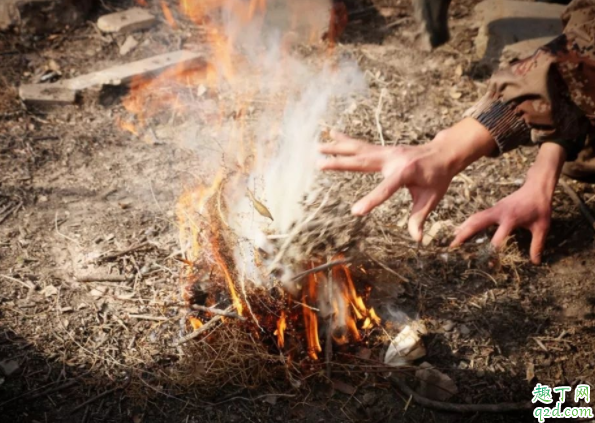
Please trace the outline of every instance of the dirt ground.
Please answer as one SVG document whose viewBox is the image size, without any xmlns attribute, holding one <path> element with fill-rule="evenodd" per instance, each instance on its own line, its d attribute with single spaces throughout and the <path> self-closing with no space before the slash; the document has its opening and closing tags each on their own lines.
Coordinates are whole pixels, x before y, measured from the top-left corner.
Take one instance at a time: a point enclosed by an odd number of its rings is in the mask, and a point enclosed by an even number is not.
<svg viewBox="0 0 595 423">
<path fill-rule="evenodd" d="M 53 107 L 45 110 L 25 108 L 17 98 L 18 85 L 37 81 L 53 59 L 65 77 L 179 48 L 191 37 L 186 28 L 171 28 L 162 20 L 155 28 L 138 34 L 139 46 L 123 59 L 118 50 L 125 37 L 101 35 L 91 23 L 100 15 L 132 4 L 105 1 L 85 25 L 42 37 L 0 33 L 0 359 L 18 363 L 17 371 L 0 378 L 0 420 L 15 422 L 183 422 L 214 421 L 511 422 L 534 421 L 528 412 L 462 415 L 438 412 L 415 405 L 381 376 L 335 357 L 334 385 L 318 372 L 305 376 L 299 387 L 283 377 L 242 386 L 222 380 L 215 386 L 167 384 L 161 376 L 184 368 L 185 356 L 170 344 L 178 337 L 183 309 L 179 296 L 180 271 L 178 233 L 174 212 L 177 197 L 192 180 L 192 170 L 200 166 L 200 153 L 135 136 L 119 128 L 116 120 L 128 116 L 120 101 L 125 89 L 115 88 L 86 93 L 77 105 Z M 395 307 L 419 317 L 427 326 L 425 360 L 453 378 L 460 391 L 449 402 L 486 403 L 530 400 L 533 384 L 574 385 L 594 382 L 595 312 L 593 233 L 563 190 L 556 190 L 553 221 L 543 265 L 528 265 L 528 234 L 518 232 L 506 253 L 495 259 L 485 253 L 489 234 L 481 234 L 460 253 L 445 250 L 451 229 L 472 212 L 483 209 L 517 189 L 536 151 L 528 148 L 474 164 L 455 180 L 449 194 L 427 224 L 442 222 L 445 228 L 433 247 L 417 250 L 408 240 L 398 244 L 405 252 L 399 270 L 408 280 L 378 294 L 391 297 Z M 380 121 L 386 142 L 415 144 L 428 141 L 439 130 L 455 122 L 483 91 L 490 71 L 473 57 L 472 0 L 453 0 L 451 11 L 451 42 L 429 54 L 415 49 L 413 37 L 415 26 L 408 0 L 379 0 L 374 3 L 353 2 L 351 22 L 337 49 L 357 59 L 370 85 L 370 99 L 353 113 L 348 128 L 353 134 L 378 141 L 374 113 L 381 90 L 386 92 Z M 406 198 L 397 197 L 388 205 L 394 212 L 386 225 L 404 233 L 401 222 L 407 211 Z M 592 185 L 572 183 L 588 205 L 595 197 Z M 114 281 L 82 282 L 83 275 L 115 275 Z M 382 351 L 377 347 L 369 360 L 379 362 Z M 251 367 L 249 360 L 236 365 Z"/>
</svg>

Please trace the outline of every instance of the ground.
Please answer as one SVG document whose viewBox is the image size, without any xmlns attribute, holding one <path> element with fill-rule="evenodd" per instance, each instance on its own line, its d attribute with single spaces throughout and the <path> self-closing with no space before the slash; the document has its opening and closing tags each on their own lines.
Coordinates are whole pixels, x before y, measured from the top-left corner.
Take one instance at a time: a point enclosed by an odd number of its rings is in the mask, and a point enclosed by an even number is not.
<svg viewBox="0 0 595 423">
<path fill-rule="evenodd" d="M 91 22 L 44 38 L 0 33 L 0 330 L 0 358 L 18 363 L 17 371 L 0 379 L 0 407 L 4 419 L 16 422 L 171 421 L 384 421 L 405 422 L 462 421 L 493 422 L 534 421 L 528 413 L 462 415 L 442 413 L 416 405 L 374 372 L 335 356 L 334 391 L 322 375 L 308 375 L 297 388 L 284 378 L 243 386 L 222 381 L 205 389 L 204 382 L 167 384 L 162 376 L 172 369 L 182 373 L 187 359 L 171 344 L 179 335 L 179 322 L 184 310 L 179 297 L 180 262 L 174 210 L 177 197 L 192 180 L 192 171 L 200 162 L 196 152 L 132 135 L 117 126 L 117 118 L 127 116 L 121 104 L 122 89 L 85 93 L 78 105 L 36 110 L 24 108 L 16 97 L 19 84 L 36 80 L 52 58 L 64 74 L 79 73 L 177 48 L 190 36 L 183 28 L 171 28 L 164 23 L 138 35 L 139 47 L 128 57 L 118 55 L 124 36 L 102 36 Z M 562 190 L 556 190 L 552 228 L 541 267 L 527 264 L 528 234 L 518 233 L 507 252 L 496 259 L 486 251 L 486 234 L 481 234 L 462 253 L 445 250 L 451 227 L 474 211 L 488 207 L 519 186 L 535 152 L 528 147 L 495 159 L 481 160 L 454 181 L 448 196 L 427 224 L 442 222 L 444 229 L 432 247 L 418 249 L 403 237 L 396 245 L 404 253 L 398 269 L 410 282 L 388 285 L 394 307 L 419 317 L 429 329 L 424 341 L 428 354 L 424 359 L 451 377 L 460 390 L 449 402 L 486 403 L 528 400 L 535 382 L 556 385 L 593 384 L 595 294 L 591 282 L 594 265 L 592 230 Z M 484 90 L 489 70 L 473 57 L 472 0 L 454 0 L 451 10 L 452 42 L 428 54 L 414 47 L 414 25 L 408 0 L 379 0 L 373 3 L 353 2 L 352 19 L 337 49 L 356 58 L 370 84 L 370 96 L 351 116 L 348 129 L 356 135 L 379 142 L 374 115 L 382 89 L 385 93 L 379 122 L 387 143 L 415 144 L 428 141 L 437 131 L 455 122 Z M 401 229 L 407 206 L 398 198 L 388 205 L 394 212 L 386 227 Z M 592 185 L 572 184 L 588 204 L 595 196 Z M 118 275 L 115 281 L 82 282 L 84 275 Z M 116 2 L 105 1 L 90 20 L 115 8 Z M 372 351 L 371 364 L 378 363 L 382 349 Z"/>
</svg>

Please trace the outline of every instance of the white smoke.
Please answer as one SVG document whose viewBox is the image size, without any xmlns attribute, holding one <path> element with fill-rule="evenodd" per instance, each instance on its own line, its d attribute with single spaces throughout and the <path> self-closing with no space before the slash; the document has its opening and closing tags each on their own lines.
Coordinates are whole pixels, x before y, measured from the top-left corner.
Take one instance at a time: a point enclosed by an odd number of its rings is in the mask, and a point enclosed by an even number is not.
<svg viewBox="0 0 595 423">
<path fill-rule="evenodd" d="M 192 133 L 199 136 L 185 142 L 205 145 L 205 139 L 217 140 L 217 145 L 223 144 L 224 164 L 240 173 L 247 171 L 241 178 L 234 179 L 233 185 L 225 188 L 228 210 L 226 222 L 237 236 L 238 242 L 234 258 L 241 278 L 258 283 L 265 282 L 266 277 L 256 263 L 254 255 L 255 246 L 267 249 L 265 233 L 284 235 L 304 214 L 299 202 L 310 193 L 318 176 L 316 165 L 319 158 L 317 148 L 322 130 L 337 124 L 340 114 L 355 95 L 362 94 L 366 87 L 363 75 L 354 61 L 347 58 L 337 59 L 338 52 L 329 53 L 321 38 L 330 23 L 331 0 L 268 0 L 266 7 L 247 20 L 235 11 L 239 0 L 229 0 L 217 17 L 238 60 L 234 67 L 234 77 L 226 79 L 219 86 L 219 97 L 241 105 L 249 117 L 242 120 L 231 119 L 217 127 L 203 127 Z M 270 211 L 273 221 L 258 213 L 248 191 Z M 317 45 L 306 53 L 300 52 L 300 45 L 314 39 Z M 209 168 L 217 156 L 200 149 Z M 251 156 L 249 169 L 235 168 Z M 225 72 L 226 63 L 217 63 L 215 54 L 214 64 L 221 72 Z"/>
</svg>

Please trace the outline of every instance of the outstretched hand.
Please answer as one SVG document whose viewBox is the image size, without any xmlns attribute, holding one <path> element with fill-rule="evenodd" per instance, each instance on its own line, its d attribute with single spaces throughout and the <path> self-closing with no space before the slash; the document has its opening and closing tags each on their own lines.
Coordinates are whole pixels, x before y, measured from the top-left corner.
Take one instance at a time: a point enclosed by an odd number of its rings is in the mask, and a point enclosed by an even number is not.
<svg viewBox="0 0 595 423">
<path fill-rule="evenodd" d="M 541 148 L 535 163 L 529 171 L 526 182 L 521 189 L 500 201 L 493 207 L 473 215 L 468 219 L 457 229 L 455 238 L 450 247 L 456 247 L 478 232 L 494 225 L 499 225 L 498 229 L 493 237 L 491 242 L 494 247 L 499 248 L 516 228 L 524 228 L 529 230 L 532 235 L 530 254 L 531 261 L 535 264 L 540 263 L 551 221 L 551 204 L 554 191 L 565 157 L 564 149 L 556 144 L 546 143 Z"/>
<path fill-rule="evenodd" d="M 367 195 L 352 206 L 352 213 L 356 215 L 364 215 L 387 200 L 400 188 L 407 188 L 411 194 L 413 203 L 408 228 L 413 239 L 420 243 L 423 235 L 423 226 L 427 217 L 444 195 L 453 177 L 470 163 L 478 158 L 491 152 L 495 145 L 487 129 L 473 119 L 465 119 L 454 126 L 438 134 L 432 142 L 418 146 L 404 146 L 384 147 L 357 140 L 338 132 L 330 132 L 333 142 L 319 145 L 322 153 L 333 157 L 326 158 L 320 165 L 321 169 L 328 170 L 367 172 L 381 172 L 385 179 Z"/>
</svg>

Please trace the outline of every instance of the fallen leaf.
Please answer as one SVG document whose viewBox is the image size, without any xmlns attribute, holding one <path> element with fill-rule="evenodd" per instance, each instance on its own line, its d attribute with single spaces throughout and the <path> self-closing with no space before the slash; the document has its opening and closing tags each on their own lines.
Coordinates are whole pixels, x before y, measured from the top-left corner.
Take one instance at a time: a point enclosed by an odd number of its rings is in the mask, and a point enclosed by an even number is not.
<svg viewBox="0 0 595 423">
<path fill-rule="evenodd" d="M 248 195 L 256 210 L 261 216 L 266 217 L 272 220 L 273 221 L 274 220 L 270 212 L 267 208 L 266 206 L 256 199 L 250 190 L 248 189 L 247 191 Z"/>
<path fill-rule="evenodd" d="M 356 390 L 357 389 L 353 386 L 349 384 L 339 380 L 334 380 L 332 381 L 333 389 L 335 390 L 350 396 L 355 394 Z"/>
<path fill-rule="evenodd" d="M 419 385 L 416 391 L 421 395 L 427 398 L 441 401 L 445 401 L 458 393 L 458 388 L 452 379 L 447 375 L 434 368 L 428 368 L 431 366 L 427 363 L 423 363 L 424 368 L 417 370 L 415 374 L 416 379 L 419 381 Z"/>
</svg>

